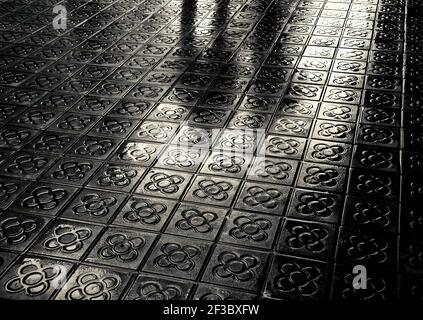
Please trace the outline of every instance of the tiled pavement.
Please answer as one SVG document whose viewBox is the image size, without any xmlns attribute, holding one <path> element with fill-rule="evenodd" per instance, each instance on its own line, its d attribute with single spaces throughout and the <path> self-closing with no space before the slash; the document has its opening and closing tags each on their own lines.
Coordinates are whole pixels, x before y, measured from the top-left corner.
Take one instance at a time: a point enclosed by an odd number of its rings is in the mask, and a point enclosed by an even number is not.
<svg viewBox="0 0 423 320">
<path fill-rule="evenodd" d="M 406 299 L 423 297 L 423 112 L 422 4 L 421 0 L 123 0 L 75 1 L 39 0 L 0 1 L 0 297 L 15 299 L 239 299 Z M 53 31 L 53 6 L 63 4 L 68 13 L 67 30 Z M 368 289 L 355 290 L 352 285 L 353 267 L 358 264 L 367 267 Z M 189 148 L 177 148 L 182 141 Z"/>
</svg>

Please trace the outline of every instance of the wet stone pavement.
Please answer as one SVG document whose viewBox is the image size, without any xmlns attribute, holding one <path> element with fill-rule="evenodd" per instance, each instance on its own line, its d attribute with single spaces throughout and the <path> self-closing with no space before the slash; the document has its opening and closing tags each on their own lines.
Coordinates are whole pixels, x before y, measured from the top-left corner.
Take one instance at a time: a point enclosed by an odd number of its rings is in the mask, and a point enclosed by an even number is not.
<svg viewBox="0 0 423 320">
<path fill-rule="evenodd" d="M 27 0 L 0 1 L 0 297 L 10 299 L 252 299 L 320 300 L 331 299 L 423 299 L 423 81 L 422 30 L 423 1 L 415 0 L 113 0 L 85 1 Z M 62 4 L 67 12 L 66 30 L 53 29 L 54 7 Z M 354 266 L 365 266 L 367 273 L 367 289 L 353 288 Z"/>
</svg>

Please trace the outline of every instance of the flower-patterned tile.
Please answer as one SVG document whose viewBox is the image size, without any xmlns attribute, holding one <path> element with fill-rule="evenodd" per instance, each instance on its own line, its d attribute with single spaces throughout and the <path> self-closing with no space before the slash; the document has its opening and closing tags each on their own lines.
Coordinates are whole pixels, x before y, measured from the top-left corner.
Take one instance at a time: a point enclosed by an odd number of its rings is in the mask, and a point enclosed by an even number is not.
<svg viewBox="0 0 423 320">
<path fill-rule="evenodd" d="M 130 275 L 126 273 L 115 271 L 110 269 L 80 265 L 64 285 L 58 294 L 55 298 L 57 300 L 118 300 L 129 280 Z"/>
<path fill-rule="evenodd" d="M 192 289 L 193 283 L 183 280 L 177 280 L 173 278 L 169 278 L 161 276 L 155 276 L 141 272 L 123 299 L 128 300 L 186 300 Z"/>
<path fill-rule="evenodd" d="M 323 102 L 320 107 L 319 112 L 317 117 L 320 119 L 336 121 L 350 122 L 355 123 L 359 112 L 358 106 L 345 104 L 335 103 L 331 103 Z"/>
<path fill-rule="evenodd" d="M 80 186 L 84 185 L 99 167 L 101 163 L 97 161 L 88 159 L 73 158 L 69 157 L 64 157 L 59 159 L 40 179 L 42 181 L 61 184 Z"/>
<path fill-rule="evenodd" d="M 399 214 L 399 206 L 397 203 L 389 201 L 382 201 L 371 197 L 367 198 L 360 196 L 347 196 L 343 217 L 343 225 L 355 228 L 371 229 L 385 231 L 395 232 L 397 229 Z"/>
<path fill-rule="evenodd" d="M 228 211 L 224 209 L 208 206 L 182 204 L 177 210 L 170 221 L 165 231 L 167 234 L 171 234 L 213 241 L 216 237 L 224 221 Z"/>
<path fill-rule="evenodd" d="M 288 255 L 301 256 L 326 261 L 330 261 L 333 255 L 336 229 L 333 225 L 321 223 L 312 223 L 296 220 L 286 219 L 283 224 L 277 249 L 277 251 Z"/>
<path fill-rule="evenodd" d="M 150 166 L 155 160 L 160 153 L 163 148 L 162 144 L 155 143 L 128 141 L 124 141 L 119 147 L 113 154 L 111 157 L 111 161 L 118 163 L 122 162 L 123 163 L 130 165 Z"/>
<path fill-rule="evenodd" d="M 61 215 L 64 218 L 86 221 L 97 223 L 107 223 L 124 200 L 125 196 L 124 194 L 108 192 L 91 189 L 83 189 L 65 209 Z"/>
<path fill-rule="evenodd" d="M 164 197 L 170 199 L 179 199 L 189 183 L 191 178 L 191 174 L 175 171 L 161 169 L 157 169 L 153 168 L 147 173 L 134 193 L 141 194 L 147 196 L 155 196 Z"/>
<path fill-rule="evenodd" d="M 91 250 L 89 255 L 87 257 L 85 261 L 96 264 L 102 264 L 131 269 L 137 269 L 157 235 L 149 233 L 136 231 L 129 229 L 111 227 L 106 231 Z"/>
<path fill-rule="evenodd" d="M 138 120 L 133 118 L 111 117 L 103 117 L 87 134 L 103 137 L 112 137 L 122 139 L 128 136 L 135 128 L 139 124 Z"/>
<path fill-rule="evenodd" d="M 166 275 L 171 275 L 180 278 L 191 280 L 195 280 L 198 276 L 201 268 L 204 263 L 211 246 L 210 242 L 175 236 L 163 235 L 156 244 L 147 261 L 143 268 L 143 271 Z"/>
<path fill-rule="evenodd" d="M 230 289 L 217 286 L 213 286 L 208 284 L 204 284 L 200 283 L 197 288 L 193 297 L 193 300 L 206 300 L 210 301 L 214 300 L 217 301 L 228 300 L 226 301 L 235 300 L 256 300 L 257 296 L 253 294 L 241 291 L 234 289 Z"/>
<path fill-rule="evenodd" d="M 243 249 L 225 245 L 217 245 L 213 253 L 201 280 L 205 282 L 237 288 L 241 288 L 247 290 L 257 292 L 262 285 L 268 258 L 268 254 L 263 252 L 249 249 Z"/>
<path fill-rule="evenodd" d="M 314 117 L 318 109 L 318 102 L 308 100 L 294 99 L 284 98 L 281 102 L 277 111 L 277 113 L 289 116 L 293 116 L 310 118 Z"/>
<path fill-rule="evenodd" d="M 311 125 L 312 125 L 312 121 L 306 118 L 298 118 L 291 116 L 276 116 L 273 121 L 270 128 L 270 132 L 273 134 L 277 134 L 290 136 L 301 137 L 308 137 Z"/>
<path fill-rule="evenodd" d="M 79 260 L 84 254 L 95 240 L 102 229 L 100 226 L 92 225 L 85 223 L 73 222 L 59 219 L 53 222 L 48 227 L 41 235 L 30 249 L 30 252 L 35 254 L 53 256 L 59 258 L 63 258 L 75 260 Z"/>
<path fill-rule="evenodd" d="M 191 109 L 187 107 L 181 105 L 171 104 L 167 104 L 163 103 L 156 106 L 147 117 L 148 120 L 163 121 L 182 122 L 187 118 L 190 113 Z"/>
<path fill-rule="evenodd" d="M 279 100 L 278 98 L 259 95 L 255 94 L 253 95 L 249 95 L 247 94 L 241 102 L 238 109 L 241 110 L 260 112 L 272 113 L 277 108 L 277 104 Z"/>
<path fill-rule="evenodd" d="M 400 186 L 399 182 L 400 178 L 396 175 L 391 173 L 384 173 L 386 172 L 353 169 L 350 173 L 348 192 L 349 194 L 359 196 L 364 196 L 386 200 L 399 200 L 399 192 Z"/>
<path fill-rule="evenodd" d="M 32 153 L 34 149 L 43 152 L 51 154 L 64 154 L 74 143 L 79 137 L 73 134 L 63 133 L 55 131 L 45 131 L 36 138 L 29 143 L 25 145 L 23 149 Z"/>
<path fill-rule="evenodd" d="M 199 203 L 203 203 L 213 205 L 217 205 L 226 207 L 230 206 L 233 201 L 238 189 L 240 184 L 240 180 L 234 179 L 224 179 L 221 177 L 213 177 L 202 175 L 198 175 L 195 179 L 184 198 L 185 201 L 190 201 Z"/>
<path fill-rule="evenodd" d="M 323 164 L 316 164 L 307 162 L 303 162 L 297 181 L 297 186 L 303 188 L 307 188 L 326 191 L 342 193 L 344 191 L 348 177 L 346 168 L 342 167 Z"/>
<path fill-rule="evenodd" d="M 72 264 L 67 262 L 39 257 L 25 255 L 17 260 L 6 273 L 0 281 L 0 297 L 9 299 L 22 300 L 46 300 L 66 281 L 68 273 L 72 269 Z"/>
<path fill-rule="evenodd" d="M 214 150 L 223 151 L 228 151 L 234 153 L 241 153 L 239 154 L 250 153 L 248 154 L 254 153 L 257 148 L 261 146 L 261 142 L 264 137 L 264 130 L 249 130 L 229 129 L 222 131 L 214 146 Z"/>
<path fill-rule="evenodd" d="M 64 206 L 77 190 L 77 188 L 73 187 L 43 183 L 34 183 L 27 188 L 24 192 L 20 194 L 12 204 L 11 209 L 18 212 L 33 213 L 51 216 L 57 215 L 57 214 Z"/>
<path fill-rule="evenodd" d="M 265 113 L 257 113 L 245 111 L 241 111 L 234 113 L 232 117 L 226 127 L 231 129 L 250 130 L 257 130 L 261 129 L 266 130 L 270 120 L 270 116 Z"/>
<path fill-rule="evenodd" d="M 22 148 L 26 144 L 37 137 L 40 132 L 39 131 L 21 127 L 13 126 L 9 124 L 4 126 L 0 129 L 0 147 L 5 148 L 17 150 Z"/>
<path fill-rule="evenodd" d="M 231 113 L 229 110 L 225 110 L 205 108 L 194 108 L 191 113 L 188 119 L 188 123 L 191 125 L 196 126 L 196 125 L 213 127 L 214 128 L 219 127 L 223 127 Z"/>
<path fill-rule="evenodd" d="M 139 196 L 129 198 L 112 223 L 114 225 L 124 226 L 132 228 L 143 229 L 154 231 L 160 231 L 170 216 L 177 202 L 151 197 L 137 197 Z"/>
<path fill-rule="evenodd" d="M 284 300 L 325 300 L 327 295 L 328 287 L 327 283 L 329 278 L 328 271 L 328 264 L 313 260 L 309 260 L 283 255 L 275 255 L 271 266 L 269 275 L 264 293 L 264 296 Z"/>
<path fill-rule="evenodd" d="M 10 178 L 0 177 L 0 209 L 2 210 L 7 209 L 10 205 L 25 189 L 31 182 L 22 180 L 15 178 Z"/>
<path fill-rule="evenodd" d="M 340 221 L 342 214 L 342 210 L 344 201 L 341 195 L 325 192 L 321 192 L 299 189 L 295 189 L 287 213 L 287 217 L 291 217 L 297 219 L 301 219 L 309 221 L 326 222 L 336 224 Z"/>
<path fill-rule="evenodd" d="M 158 168 L 177 170 L 188 172 L 193 172 L 197 171 L 199 167 L 203 163 L 204 159 L 208 154 L 209 150 L 205 148 L 185 147 L 176 146 L 170 145 L 162 153 L 157 162 L 154 166 Z"/>
<path fill-rule="evenodd" d="M 292 185 L 295 179 L 299 164 L 297 161 L 293 160 L 284 159 L 269 157 L 265 157 L 259 156 L 255 158 L 255 159 L 249 170 L 249 172 L 247 176 L 247 180 L 251 180 L 263 182 L 269 182 L 279 184 L 288 185 Z"/>
<path fill-rule="evenodd" d="M 394 149 L 390 148 L 377 148 L 369 146 L 361 145 L 357 145 L 354 150 L 354 154 L 353 158 L 352 167 L 356 168 L 374 170 L 389 172 L 399 172 L 400 160 L 399 152 Z"/>
<path fill-rule="evenodd" d="M 319 139 L 323 140 L 336 141 L 346 143 L 352 143 L 354 139 L 355 125 L 351 123 L 330 121 L 322 120 L 318 120 L 315 122 L 314 129 L 312 135 L 312 139 Z"/>
<path fill-rule="evenodd" d="M 239 209 L 258 212 L 279 215 L 283 215 L 291 190 L 289 187 L 277 185 L 252 182 L 247 182 L 243 187 L 239 197 L 235 205 L 236 208 Z"/>
<path fill-rule="evenodd" d="M 275 239 L 275 236 L 279 227 L 280 219 L 276 216 L 261 214 L 257 214 L 238 210 L 236 211 L 232 211 L 226 222 L 221 235 L 219 241 L 242 246 L 249 246 L 269 250 L 271 249 Z"/>
<path fill-rule="evenodd" d="M 30 245 L 43 229 L 49 220 L 46 218 L 30 214 L 26 214 L 7 212 L 3 212 L 0 216 L 0 248 L 12 250 L 23 251 Z"/>
<path fill-rule="evenodd" d="M 119 164 L 107 163 L 102 166 L 98 171 L 91 179 L 88 184 L 89 187 L 106 189 L 121 192 L 130 192 L 141 178 L 146 170 L 145 168 Z"/>
<path fill-rule="evenodd" d="M 335 264 L 334 276 L 331 293 L 331 300 L 342 301 L 362 301 L 371 302 L 391 300 L 397 298 L 396 291 L 397 293 L 397 283 L 395 273 L 391 270 L 383 270 L 372 268 L 366 268 L 367 282 L 367 289 L 355 289 L 353 285 L 353 279 L 358 275 L 352 267 L 343 266 L 345 265 Z"/>
<path fill-rule="evenodd" d="M 216 138 L 219 133 L 219 129 L 214 129 L 206 127 L 188 126 L 183 126 L 178 133 L 174 138 L 171 143 L 178 146 L 180 148 L 195 147 L 199 148 L 206 149 L 210 148 L 213 142 Z"/>
<path fill-rule="evenodd" d="M 178 128 L 178 123 L 167 122 L 147 121 L 143 121 L 139 126 L 132 134 L 130 138 L 134 140 L 141 140 L 150 142 L 165 143 L 169 141 L 173 136 Z"/>
<path fill-rule="evenodd" d="M 376 147 L 383 147 L 398 148 L 400 141 L 400 133 L 398 128 L 391 127 L 385 126 L 378 126 L 372 125 L 360 124 L 357 128 L 357 133 L 356 142 L 359 144 L 363 144 Z"/>
<path fill-rule="evenodd" d="M 12 156 L 5 164 L 0 167 L 0 174 L 9 177 L 19 178 L 29 180 L 35 180 L 41 176 L 52 164 L 54 160 L 53 156 L 47 154 L 37 153 L 37 154 L 26 152 L 18 152 Z"/>
<path fill-rule="evenodd" d="M 268 135 L 263 145 L 258 153 L 260 156 L 271 157 L 278 157 L 298 160 L 302 158 L 305 148 L 307 140 L 303 138 L 299 138 L 295 137 L 274 135 Z"/>
<path fill-rule="evenodd" d="M 392 234 L 384 232 L 373 232 L 365 230 L 344 228 L 341 227 L 337 247 L 336 261 L 350 265 L 359 265 L 374 266 L 380 268 L 389 266 L 396 262 L 396 237 Z"/>
<path fill-rule="evenodd" d="M 78 157 L 87 158 L 95 160 L 104 160 L 110 156 L 115 149 L 121 142 L 121 140 L 106 137 L 88 136 L 83 136 L 77 141 L 66 154 L 72 157 Z"/>
<path fill-rule="evenodd" d="M 401 274 L 413 274 L 421 276 L 423 273 L 423 268 L 420 258 L 423 252 L 423 242 L 420 237 L 416 238 L 415 237 L 399 236 L 399 270 Z"/>
<path fill-rule="evenodd" d="M 320 140 L 312 140 L 309 145 L 305 157 L 306 161 L 344 166 L 348 166 L 350 163 L 352 151 L 351 145 L 337 142 L 331 142 Z"/>
<path fill-rule="evenodd" d="M 252 156 L 248 154 L 236 154 L 229 152 L 225 151 L 219 152 L 213 151 L 205 161 L 200 172 L 204 174 L 209 174 L 237 178 L 243 178 L 245 175 L 252 159 Z"/>
</svg>

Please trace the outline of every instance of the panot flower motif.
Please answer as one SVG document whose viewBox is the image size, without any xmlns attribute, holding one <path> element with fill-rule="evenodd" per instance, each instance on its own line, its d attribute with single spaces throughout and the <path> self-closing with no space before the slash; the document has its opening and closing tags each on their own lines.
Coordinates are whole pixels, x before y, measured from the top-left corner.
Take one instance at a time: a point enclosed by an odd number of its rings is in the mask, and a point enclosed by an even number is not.
<svg viewBox="0 0 423 320">
<path fill-rule="evenodd" d="M 367 290 L 360 290 L 354 289 L 352 284 L 354 279 L 356 275 L 352 273 L 344 276 L 343 278 L 344 282 L 344 286 L 341 294 L 344 299 L 349 300 L 360 300 L 364 301 L 375 300 L 386 300 L 387 298 L 386 294 L 388 288 L 388 284 L 383 277 L 368 277 L 367 282 Z"/>
<path fill-rule="evenodd" d="M 73 210 L 76 215 L 88 215 L 96 217 L 106 216 L 110 211 L 110 208 L 117 203 L 117 199 L 113 197 L 104 197 L 100 195 L 96 194 L 88 194 L 81 199 L 79 204 L 73 207 Z"/>
<path fill-rule="evenodd" d="M 328 237 L 328 232 L 324 229 L 320 227 L 316 226 L 299 225 L 295 225 L 289 229 L 290 235 L 286 240 L 287 245 L 292 248 L 305 248 L 312 251 L 316 252 L 321 251 L 325 248 L 324 240 Z"/>
<path fill-rule="evenodd" d="M 150 177 L 150 182 L 146 183 L 145 187 L 144 187 L 147 191 L 160 192 L 164 194 L 168 194 L 175 193 L 179 191 L 179 184 L 183 183 L 185 179 L 183 177 L 176 175 L 168 175 L 164 173 L 155 173 Z"/>
<path fill-rule="evenodd" d="M 6 282 L 5 286 L 6 292 L 15 293 L 23 292 L 28 296 L 38 296 L 47 292 L 52 286 L 52 282 L 65 277 L 65 273 L 64 267 L 57 265 L 51 265 L 43 266 L 38 260 L 32 259 L 25 259 L 23 264 L 18 269 L 16 272 L 16 276 Z"/>
<path fill-rule="evenodd" d="M 43 210 L 50 210 L 54 209 L 67 194 L 67 192 L 63 189 L 54 189 L 47 187 L 40 187 L 35 189 L 34 189 L 29 197 L 23 200 L 23 205 L 29 208 L 35 208 Z"/>
<path fill-rule="evenodd" d="M 174 268 L 181 271 L 187 271 L 191 270 L 195 267 L 195 263 L 193 258 L 199 255 L 201 251 L 197 248 L 192 246 L 182 246 L 178 244 L 174 243 L 165 243 L 161 248 L 162 254 L 155 258 L 154 263 L 158 266 L 164 268 Z"/>
<path fill-rule="evenodd" d="M 127 262 L 133 261 L 137 259 L 139 255 L 139 251 L 145 244 L 145 240 L 140 237 L 129 237 L 124 234 L 114 234 L 107 238 L 104 247 L 100 248 L 98 252 L 101 257 L 108 260 L 113 259 L 118 259 L 122 261 Z"/>
<path fill-rule="evenodd" d="M 3 242 L 8 244 L 13 245 L 21 243 L 25 241 L 37 230 L 38 224 L 36 220 L 30 219 L 22 219 L 15 217 L 10 217 L 0 222 L 0 243 Z"/>
<path fill-rule="evenodd" d="M 276 189 L 268 188 L 270 189 L 264 189 L 258 186 L 254 186 L 247 190 L 247 196 L 243 200 L 244 203 L 249 206 L 254 207 L 258 206 L 262 206 L 269 209 L 273 209 L 277 207 L 279 203 L 278 199 L 283 195 Z"/>
<path fill-rule="evenodd" d="M 44 242 L 44 248 L 48 250 L 60 250 L 66 253 L 73 253 L 79 251 L 83 246 L 83 242 L 91 237 L 92 233 L 91 229 L 85 228 L 79 228 L 69 225 L 59 225 L 53 230 L 53 235 Z"/>
<path fill-rule="evenodd" d="M 183 230 L 193 230 L 200 233 L 205 233 L 209 232 L 213 230 L 213 228 L 210 223 L 214 221 L 218 218 L 216 214 L 212 212 L 201 212 L 195 209 L 189 209 L 181 212 L 182 219 L 176 222 L 176 227 Z"/>
<path fill-rule="evenodd" d="M 279 275 L 275 279 L 275 286 L 280 290 L 284 292 L 293 293 L 299 293 L 303 295 L 311 295 L 315 294 L 318 290 L 318 286 L 316 282 L 321 276 L 320 271 L 317 267 L 311 266 L 301 266 L 295 263 L 284 263 L 279 268 Z"/>
<path fill-rule="evenodd" d="M 67 179 L 71 181 L 77 181 L 83 179 L 87 174 L 93 167 L 93 165 L 87 162 L 88 163 L 80 163 L 73 161 L 63 162 L 59 167 L 52 175 L 55 179 Z"/>
<path fill-rule="evenodd" d="M 209 169 L 213 171 L 221 172 L 225 172 L 234 174 L 240 172 L 242 169 L 242 165 L 246 164 L 245 163 L 245 160 L 241 157 L 235 156 L 231 156 L 224 154 L 218 154 L 213 157 L 213 162 L 209 165 Z"/>
<path fill-rule="evenodd" d="M 266 230 L 270 229 L 272 225 L 270 221 L 266 219 L 260 218 L 252 218 L 244 216 L 240 216 L 234 220 L 234 224 L 236 227 L 230 230 L 229 234 L 233 237 L 237 239 L 246 239 L 251 240 L 257 242 L 264 241 L 268 239 L 268 235 Z"/>
<path fill-rule="evenodd" d="M 100 185 L 112 186 L 117 186 L 122 187 L 130 185 L 132 178 L 136 177 L 137 175 L 137 171 L 132 169 L 128 169 L 117 167 L 111 167 L 106 170 L 102 176 L 98 178 L 98 181 Z"/>
<path fill-rule="evenodd" d="M 279 180 L 283 180 L 288 178 L 289 176 L 289 171 L 293 168 L 290 164 L 282 162 L 279 162 L 268 160 L 267 159 L 262 162 L 261 162 L 257 165 L 258 169 L 256 170 L 254 174 L 259 177 L 264 178 L 271 178 Z"/>
<path fill-rule="evenodd" d="M 333 213 L 332 210 L 336 203 L 334 199 L 328 196 L 323 195 L 316 193 L 303 193 L 299 198 L 299 203 L 296 207 L 297 212 L 303 215 L 309 216 L 310 215 L 315 215 L 319 217 L 329 217 Z"/>
<path fill-rule="evenodd" d="M 137 289 L 138 297 L 133 300 L 156 300 L 160 301 L 165 300 L 175 300 L 181 297 L 182 293 L 180 289 L 174 285 L 165 286 L 155 282 L 146 282 L 141 286 Z"/>
<path fill-rule="evenodd" d="M 201 155 L 200 153 L 188 150 L 189 151 L 181 150 L 171 150 L 163 161 L 164 164 L 170 166 L 177 166 L 182 168 L 186 168 L 194 166 L 195 164 L 196 159 L 198 159 Z"/>
<path fill-rule="evenodd" d="M 198 183 L 199 189 L 194 191 L 194 195 L 198 197 L 203 199 L 208 198 L 218 201 L 222 201 L 227 200 L 229 196 L 227 192 L 233 188 L 231 184 L 222 181 L 216 182 L 212 180 L 203 180 Z"/>
<path fill-rule="evenodd" d="M 244 282 L 252 280 L 256 277 L 256 269 L 260 267 L 260 263 L 254 256 L 247 254 L 239 254 L 232 252 L 223 252 L 218 256 L 218 260 L 219 264 L 213 269 L 213 273 L 217 276 L 221 278 L 231 278 L 238 281 Z"/>
<path fill-rule="evenodd" d="M 118 154 L 119 159 L 126 161 L 146 162 L 149 161 L 157 150 L 155 147 L 147 145 L 143 145 L 139 143 L 128 143 L 125 147 L 120 154 Z"/>
<path fill-rule="evenodd" d="M 9 200 L 12 194 L 16 192 L 19 188 L 19 185 L 14 183 L 8 183 L 1 181 L 0 182 L 0 204 L 1 204 Z"/>
<path fill-rule="evenodd" d="M 130 203 L 129 210 L 125 212 L 123 216 L 126 221 L 133 222 L 138 222 L 144 224 L 153 225 L 159 223 L 161 219 L 160 215 L 165 213 L 167 209 L 165 205 L 158 203 L 154 203 L 149 200 L 143 199 L 138 199 Z"/>
<path fill-rule="evenodd" d="M 339 178 L 339 174 L 336 170 L 331 168 L 325 169 L 324 169 L 317 167 L 311 167 L 306 170 L 307 175 L 304 177 L 304 181 L 309 184 L 316 185 L 320 184 L 327 187 L 333 187 L 337 185 L 337 178 Z"/>
<path fill-rule="evenodd" d="M 121 280 L 119 278 L 112 275 L 105 275 L 103 276 L 90 272 L 79 275 L 76 281 L 76 285 L 69 290 L 66 294 L 66 298 L 69 300 L 111 300 L 112 296 L 112 291 L 118 287 L 121 283 Z"/>
</svg>

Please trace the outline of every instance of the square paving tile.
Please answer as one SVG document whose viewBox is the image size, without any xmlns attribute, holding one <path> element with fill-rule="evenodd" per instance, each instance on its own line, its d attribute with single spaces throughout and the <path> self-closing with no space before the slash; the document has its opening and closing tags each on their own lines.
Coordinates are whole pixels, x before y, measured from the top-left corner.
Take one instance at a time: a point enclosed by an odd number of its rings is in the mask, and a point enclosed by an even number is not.
<svg viewBox="0 0 423 320">
<path fill-rule="evenodd" d="M 125 296 L 124 300 L 186 300 L 193 286 L 193 283 L 183 280 L 177 280 L 173 278 L 166 278 L 161 275 L 156 276 L 144 273 L 142 273 L 137 278 Z"/>
<path fill-rule="evenodd" d="M 47 300 L 58 289 L 60 284 L 65 282 L 68 273 L 71 269 L 73 265 L 71 263 L 58 260 L 32 256 L 23 256 L 16 261 L 6 273 L 0 281 L 0 296 L 3 298 L 10 298 L 18 300 Z M 27 288 L 27 282 L 34 278 L 38 279 L 37 275 L 43 278 L 45 285 L 41 287 L 31 285 Z"/>
<path fill-rule="evenodd" d="M 221 177 L 211 177 L 209 176 L 201 175 L 196 177 L 184 198 L 185 201 L 189 201 L 214 205 L 229 207 L 234 200 L 236 194 L 240 184 L 240 180 L 234 179 L 228 180 Z"/>
<path fill-rule="evenodd" d="M 271 267 L 270 272 L 265 289 L 265 296 L 281 299 L 290 300 L 322 300 L 326 299 L 328 287 L 327 285 L 328 273 L 328 265 L 322 262 L 281 255 L 275 255 Z"/>
<path fill-rule="evenodd" d="M 117 300 L 122 293 L 129 279 L 129 275 L 126 273 L 115 271 L 110 269 L 80 265 L 63 287 L 55 298 L 57 300 Z M 97 288 L 97 290 L 92 291 L 87 289 L 87 285 L 90 288 Z"/>
<path fill-rule="evenodd" d="M 279 227 L 279 217 L 269 215 L 252 213 L 241 211 L 232 211 L 230 216 L 226 223 L 219 240 L 219 241 L 237 245 L 243 245 L 269 250 L 272 248 L 276 233 Z"/>
<path fill-rule="evenodd" d="M 278 215 L 283 215 L 287 200 L 291 190 L 289 187 L 255 182 L 247 182 L 244 186 L 236 203 L 235 208 L 240 209 Z"/>
<path fill-rule="evenodd" d="M 171 275 L 176 277 L 190 280 L 194 280 L 197 278 L 201 268 L 211 247 L 211 243 L 209 242 L 174 236 L 163 235 L 156 244 L 147 262 L 143 268 L 143 271 L 166 275 Z"/>
<path fill-rule="evenodd" d="M 225 219 L 228 212 L 226 209 L 209 206 L 194 205 L 182 204 L 177 210 L 170 221 L 165 232 L 169 234 L 184 236 L 213 241 L 216 237 Z"/>
<path fill-rule="evenodd" d="M 111 227 L 106 231 L 91 250 L 86 259 L 87 262 L 131 269 L 137 269 L 157 235 L 145 232 L 143 233 L 129 229 Z"/>
<path fill-rule="evenodd" d="M 79 260 L 84 254 L 95 240 L 102 228 L 101 227 L 84 223 L 73 222 L 59 219 L 53 222 L 48 227 L 37 240 L 30 250 L 31 253 L 45 255 L 54 256 L 60 258 Z"/>
<path fill-rule="evenodd" d="M 213 252 L 211 259 L 203 276 L 202 281 L 219 285 L 223 285 L 232 287 L 245 289 L 251 291 L 256 291 L 262 284 L 266 265 L 268 258 L 268 254 L 260 251 L 241 249 L 230 246 L 222 245 L 218 245 Z"/>
<path fill-rule="evenodd" d="M 107 223 L 111 217 L 125 198 L 124 194 L 103 191 L 92 189 L 83 189 L 74 199 L 64 211 L 61 215 L 62 217 L 67 218 L 102 223 Z"/>
</svg>

